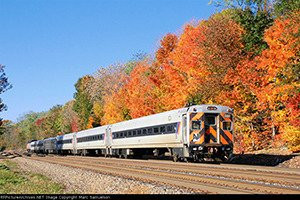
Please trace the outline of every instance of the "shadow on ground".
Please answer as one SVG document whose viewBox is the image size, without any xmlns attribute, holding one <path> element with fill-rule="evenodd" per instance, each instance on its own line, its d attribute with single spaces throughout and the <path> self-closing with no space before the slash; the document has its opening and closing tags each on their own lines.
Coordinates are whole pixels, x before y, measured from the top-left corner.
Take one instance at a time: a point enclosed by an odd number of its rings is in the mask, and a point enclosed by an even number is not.
<svg viewBox="0 0 300 200">
<path fill-rule="evenodd" d="M 231 159 L 229 163 L 232 164 L 242 164 L 251 165 L 270 166 L 276 166 L 281 163 L 288 160 L 289 160 L 296 156 L 294 155 L 278 155 L 260 154 L 235 154 L 233 158 Z"/>
</svg>

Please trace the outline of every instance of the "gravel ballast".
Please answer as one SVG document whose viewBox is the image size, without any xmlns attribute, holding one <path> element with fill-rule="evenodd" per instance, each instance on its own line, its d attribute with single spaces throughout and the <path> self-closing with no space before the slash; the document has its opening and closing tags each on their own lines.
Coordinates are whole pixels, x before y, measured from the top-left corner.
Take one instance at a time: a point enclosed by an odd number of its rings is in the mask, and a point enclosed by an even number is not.
<svg viewBox="0 0 300 200">
<path fill-rule="evenodd" d="M 88 194 L 189 194 L 194 192 L 169 186 L 152 184 L 120 177 L 107 175 L 85 170 L 54 164 L 19 157 L 13 159 L 19 166 L 22 170 L 42 174 L 50 178 L 55 182 L 62 183 L 65 187 L 65 193 Z"/>
<path fill-rule="evenodd" d="M 295 156 L 295 157 L 282 163 L 278 165 L 279 167 L 292 168 L 296 168 L 300 169 L 300 156 Z"/>
</svg>

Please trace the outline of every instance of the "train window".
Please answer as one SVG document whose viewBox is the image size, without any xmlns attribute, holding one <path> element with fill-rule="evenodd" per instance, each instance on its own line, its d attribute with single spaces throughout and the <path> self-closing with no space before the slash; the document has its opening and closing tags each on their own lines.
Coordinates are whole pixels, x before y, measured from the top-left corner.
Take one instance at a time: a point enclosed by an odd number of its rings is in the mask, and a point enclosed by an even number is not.
<svg viewBox="0 0 300 200">
<path fill-rule="evenodd" d="M 192 121 L 192 130 L 200 130 L 201 128 L 201 121 Z"/>
<path fill-rule="evenodd" d="M 123 132 L 121 132 L 120 135 L 120 137 L 123 137 Z"/>
<path fill-rule="evenodd" d="M 136 130 L 133 130 L 133 136 L 137 135 L 136 134 Z"/>
<path fill-rule="evenodd" d="M 143 129 L 142 132 L 143 130 L 143 135 L 147 135 L 147 129 Z"/>
<path fill-rule="evenodd" d="M 169 133 L 173 131 L 173 126 L 172 125 L 168 125 L 167 128 L 167 132 L 169 132 Z"/>
<path fill-rule="evenodd" d="M 159 132 L 159 128 L 158 127 L 154 127 L 154 133 L 158 133 Z"/>
<path fill-rule="evenodd" d="M 160 129 L 160 133 L 165 133 L 166 131 L 166 130 L 165 126 L 161 126 Z"/>
<path fill-rule="evenodd" d="M 141 129 L 137 130 L 137 134 L 140 135 L 141 135 L 141 130 L 139 130 Z"/>
<path fill-rule="evenodd" d="M 152 128 L 148 128 L 148 130 L 147 128 L 148 134 L 152 134 Z"/>
<path fill-rule="evenodd" d="M 131 136 L 132 136 L 132 131 L 128 131 L 128 135 Z"/>
<path fill-rule="evenodd" d="M 223 124 L 223 130 L 231 131 L 232 130 L 232 126 L 231 122 L 227 121 L 224 121 Z"/>
<path fill-rule="evenodd" d="M 206 116 L 206 125 L 212 126 L 216 124 L 216 121 L 215 116 Z"/>
</svg>

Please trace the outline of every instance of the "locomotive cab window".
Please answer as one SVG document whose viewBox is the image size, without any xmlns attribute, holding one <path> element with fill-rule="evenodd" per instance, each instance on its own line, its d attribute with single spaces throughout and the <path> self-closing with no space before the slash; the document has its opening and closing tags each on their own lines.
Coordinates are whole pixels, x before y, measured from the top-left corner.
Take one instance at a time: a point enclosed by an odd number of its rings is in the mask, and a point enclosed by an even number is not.
<svg viewBox="0 0 300 200">
<path fill-rule="evenodd" d="M 223 130 L 231 131 L 232 129 L 232 123 L 228 121 L 224 121 L 223 124 Z"/>
<path fill-rule="evenodd" d="M 192 130 L 200 130 L 201 128 L 201 121 L 192 121 Z"/>
<path fill-rule="evenodd" d="M 216 125 L 216 117 L 214 116 L 206 116 L 206 120 L 204 121 L 206 121 L 206 125 L 207 125 L 211 126 Z"/>
</svg>

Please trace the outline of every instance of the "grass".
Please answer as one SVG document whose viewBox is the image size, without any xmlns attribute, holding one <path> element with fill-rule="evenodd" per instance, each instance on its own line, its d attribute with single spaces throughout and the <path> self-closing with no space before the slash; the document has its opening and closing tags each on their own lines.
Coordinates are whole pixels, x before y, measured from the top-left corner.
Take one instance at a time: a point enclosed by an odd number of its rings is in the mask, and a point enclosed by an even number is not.
<svg viewBox="0 0 300 200">
<path fill-rule="evenodd" d="M 18 167 L 16 163 L 8 160 L 4 160 L 6 161 L 0 162 L 0 194 L 56 194 L 63 193 L 63 186 L 59 184 L 52 181 L 47 177 L 40 174 L 21 171 Z"/>
</svg>

